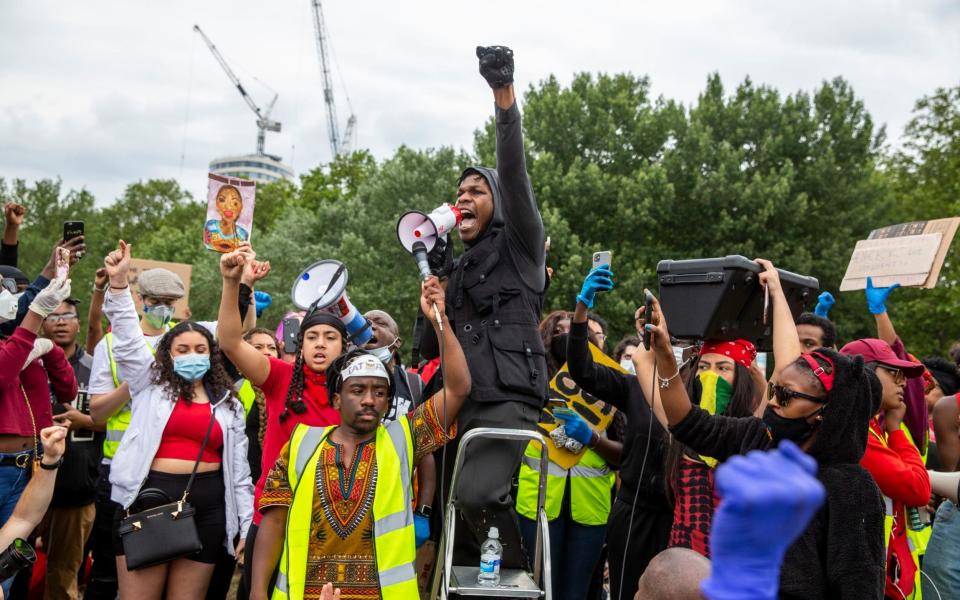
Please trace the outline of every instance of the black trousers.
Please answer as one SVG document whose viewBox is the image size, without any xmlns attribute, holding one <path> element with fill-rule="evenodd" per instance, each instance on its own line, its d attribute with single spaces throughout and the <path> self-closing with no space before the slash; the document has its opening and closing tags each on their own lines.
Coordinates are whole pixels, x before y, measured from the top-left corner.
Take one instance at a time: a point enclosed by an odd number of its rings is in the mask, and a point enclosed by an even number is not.
<svg viewBox="0 0 960 600">
<path fill-rule="evenodd" d="M 516 442 L 497 439 L 480 439 L 470 443 L 457 484 L 458 507 L 459 512 L 454 549 L 454 564 L 469 565 L 479 564 L 480 546 L 487 538 L 490 526 L 497 526 L 503 549 L 502 566 L 506 568 L 527 567 L 512 496 L 513 478 L 519 467 L 527 442 Z M 459 442 L 464 434 L 475 428 L 491 427 L 533 430 L 540 419 L 540 409 L 519 402 L 485 403 L 469 399 L 459 414 L 457 439 L 447 446 L 445 459 L 441 459 L 443 449 L 437 453 L 436 461 L 444 461 L 444 491 L 448 493 Z"/>
<path fill-rule="evenodd" d="M 610 575 L 610 600 L 632 600 L 637 592 L 639 580 L 652 558 L 667 548 L 673 517 L 672 511 L 647 507 L 643 503 L 641 498 L 636 507 L 631 528 L 630 519 L 632 499 L 622 500 L 618 498 L 613 505 L 608 523 L 607 536 L 608 560 Z M 622 579 L 624 589 L 619 588 Z"/>
<path fill-rule="evenodd" d="M 95 505 L 96 512 L 95 519 L 89 542 L 93 561 L 87 587 L 84 596 L 84 600 L 116 600 L 118 587 L 113 538 L 113 519 L 120 505 L 110 500 L 111 486 L 109 480 L 110 466 L 101 464 L 100 468 Z"/>
</svg>

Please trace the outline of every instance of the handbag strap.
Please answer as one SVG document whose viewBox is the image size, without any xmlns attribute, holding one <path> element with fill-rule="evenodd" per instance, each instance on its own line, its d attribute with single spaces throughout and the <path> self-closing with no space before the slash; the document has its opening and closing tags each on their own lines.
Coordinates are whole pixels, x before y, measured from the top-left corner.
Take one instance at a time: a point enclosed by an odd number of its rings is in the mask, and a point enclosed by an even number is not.
<svg viewBox="0 0 960 600">
<path fill-rule="evenodd" d="M 38 466 L 41 461 L 42 455 L 40 452 L 40 438 L 31 404 L 28 396 L 22 383 L 20 383 L 20 390 L 28 411 L 30 417 L 33 434 L 32 436 L 34 440 L 34 458 L 33 456 L 34 470 Z"/>
<path fill-rule="evenodd" d="M 208 386 L 204 383 L 204 389 L 207 394 L 209 403 L 211 408 L 211 416 L 209 424 L 196 461 L 194 465 L 189 479 L 180 502 L 185 502 L 188 496 L 204 453 L 210 437 L 215 420 L 215 411 L 217 406 L 213 402 L 213 397 L 209 392 Z"/>
</svg>

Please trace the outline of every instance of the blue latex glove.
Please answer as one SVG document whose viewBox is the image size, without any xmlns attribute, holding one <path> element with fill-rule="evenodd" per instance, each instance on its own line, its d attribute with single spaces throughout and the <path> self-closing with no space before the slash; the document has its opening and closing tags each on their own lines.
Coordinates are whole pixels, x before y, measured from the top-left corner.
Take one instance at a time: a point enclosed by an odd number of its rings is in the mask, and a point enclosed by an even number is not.
<svg viewBox="0 0 960 600">
<path fill-rule="evenodd" d="M 832 309 L 836 302 L 835 297 L 829 292 L 825 291 L 819 295 L 817 304 L 813 312 L 818 316 L 827 319 L 829 318 L 829 311 Z"/>
<path fill-rule="evenodd" d="M 593 308 L 595 299 L 597 292 L 610 290 L 614 288 L 613 276 L 613 272 L 609 269 L 609 265 L 604 264 L 593 269 L 587 276 L 584 281 L 580 292 L 577 297 L 577 301 L 582 303 L 589 309 Z"/>
<path fill-rule="evenodd" d="M 566 435 L 587 447 L 593 439 L 593 431 L 584 419 L 578 416 L 562 414 L 555 414 L 555 418 L 562 420 Z"/>
<path fill-rule="evenodd" d="M 702 591 L 709 600 L 777 599 L 782 561 L 787 549 L 807 527 L 810 520 L 826 498 L 825 488 L 815 477 L 817 465 L 814 459 L 806 454 L 790 441 L 783 441 L 778 449 L 767 452 L 753 451 L 745 456 L 734 456 L 716 470 L 715 490 L 722 499 L 712 521 L 710 543 L 712 561 L 710 577 L 700 586 Z"/>
<path fill-rule="evenodd" d="M 272 305 L 272 297 L 269 293 L 255 290 L 254 295 L 256 315 L 259 318 L 266 309 Z"/>
<path fill-rule="evenodd" d="M 867 280 L 866 296 L 868 308 L 871 314 L 878 315 L 887 312 L 885 304 L 891 293 L 897 288 L 901 287 L 899 283 L 895 283 L 889 287 L 874 287 L 872 277 L 868 277 Z"/>
<path fill-rule="evenodd" d="M 424 516 L 415 513 L 414 516 L 415 538 L 416 547 L 419 548 L 430 538 L 430 519 Z"/>
</svg>

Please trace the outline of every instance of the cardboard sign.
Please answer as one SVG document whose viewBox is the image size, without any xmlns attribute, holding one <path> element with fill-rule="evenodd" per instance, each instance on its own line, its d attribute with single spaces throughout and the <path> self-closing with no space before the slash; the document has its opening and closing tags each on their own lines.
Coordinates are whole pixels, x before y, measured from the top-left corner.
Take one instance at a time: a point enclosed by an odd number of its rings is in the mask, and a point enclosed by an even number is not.
<svg viewBox="0 0 960 600">
<path fill-rule="evenodd" d="M 182 320 L 190 318 L 189 301 L 190 284 L 192 271 L 192 265 L 135 258 L 131 258 L 128 276 L 128 282 L 134 292 L 133 296 L 138 314 L 142 314 L 142 304 L 139 294 L 139 288 L 137 284 L 140 272 L 155 268 L 162 268 L 172 271 L 183 280 L 185 295 L 174 304 L 175 311 L 174 320 Z"/>
<path fill-rule="evenodd" d="M 565 406 L 577 412 L 595 431 L 604 432 L 611 422 L 616 411 L 614 407 L 594 397 L 581 389 L 569 374 L 568 366 L 564 364 L 551 381 L 550 386 L 551 397 L 542 412 L 538 430 L 545 438 L 549 457 L 556 465 L 568 470 L 579 462 L 586 450 L 586 447 L 578 453 L 573 453 L 565 449 L 558 448 L 549 438 L 549 432 L 564 423 L 554 417 L 551 410 L 554 406 Z M 589 347 L 595 363 L 626 373 L 619 365 L 592 344 Z"/>
<path fill-rule="evenodd" d="M 236 249 L 242 241 L 250 241 L 256 190 L 256 182 L 247 180 L 227 177 L 208 173 L 208 206 L 203 235 L 204 246 L 208 249 L 223 253 L 227 253 Z"/>
<path fill-rule="evenodd" d="M 857 244 L 840 287 L 841 292 L 865 289 L 867 277 L 872 277 L 875 287 L 887 287 L 895 283 L 908 287 L 918 287 L 930 289 L 935 287 L 944 261 L 960 222 L 960 217 L 929 221 L 923 221 L 894 225 L 872 231 L 867 240 L 861 240 Z"/>
</svg>

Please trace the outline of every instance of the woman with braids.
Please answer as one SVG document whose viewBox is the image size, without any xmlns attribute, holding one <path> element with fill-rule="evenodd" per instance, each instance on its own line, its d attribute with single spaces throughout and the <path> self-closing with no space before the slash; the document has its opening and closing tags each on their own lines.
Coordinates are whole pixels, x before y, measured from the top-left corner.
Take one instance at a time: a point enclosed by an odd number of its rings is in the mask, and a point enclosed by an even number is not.
<svg viewBox="0 0 960 600">
<path fill-rule="evenodd" d="M 741 531 L 712 531 L 710 546 L 715 556 L 737 556 L 737 562 L 713 561 L 711 584 L 703 589 L 707 597 L 876 599 L 884 597 L 884 509 L 879 491 L 870 474 L 859 464 L 867 445 L 869 421 L 880 407 L 881 383 L 871 370 L 865 368 L 863 357 L 850 357 L 825 348 L 804 355 L 777 270 L 767 261 L 757 261 L 764 269 L 760 276 L 772 299 L 775 367 L 768 402 L 762 415 L 736 418 L 713 414 L 692 403 L 680 375 L 660 303 L 653 301 L 651 332 L 656 364 L 655 403 L 660 404 L 673 437 L 701 454 L 721 461 L 752 450 L 766 450 L 787 439 L 818 462 L 817 477 L 826 490 L 826 501 L 794 543 L 751 539 Z M 761 517 L 762 507 L 757 508 L 757 519 Z"/>
<path fill-rule="evenodd" d="M 189 321 L 180 323 L 161 338 L 154 355 L 142 334 L 127 277 L 130 265 L 130 246 L 122 242 L 104 261 L 111 284 L 102 309 L 112 325 L 114 355 L 120 375 L 130 388 L 132 418 L 111 467 L 112 500 L 122 505 L 115 518 L 114 535 L 120 597 L 145 599 L 174 598 L 202 598 L 206 593 L 215 564 L 224 546 L 232 556 L 240 555 L 253 514 L 253 491 L 246 456 L 247 448 L 243 407 L 232 393 L 232 382 L 226 372 L 213 335 L 205 327 Z M 173 500 L 181 498 L 199 456 L 200 460 L 189 496 L 203 549 L 194 554 L 159 565 L 128 571 L 118 530 L 120 521 L 129 509 L 138 510 L 135 502 L 142 489 L 158 488 Z"/>
<path fill-rule="evenodd" d="M 267 356 L 242 338 L 241 322 L 237 307 L 240 280 L 245 264 L 255 261 L 255 253 L 249 243 L 243 242 L 237 250 L 222 256 L 220 266 L 223 284 L 217 331 L 220 348 L 248 381 L 263 392 L 265 430 L 262 443 L 261 472 L 255 487 L 255 504 L 264 494 L 266 476 L 298 424 L 319 427 L 340 424 L 340 414 L 329 402 L 326 387 L 326 370 L 346 349 L 346 330 L 340 319 L 325 311 L 316 311 L 305 316 L 300 325 L 297 356 L 293 365 L 276 358 Z M 255 511 L 249 535 L 244 563 L 244 584 L 249 589 L 253 550 L 262 515 Z"/>
</svg>

